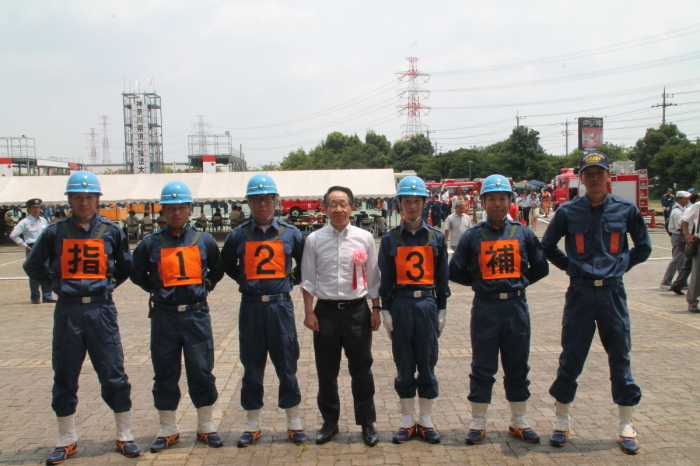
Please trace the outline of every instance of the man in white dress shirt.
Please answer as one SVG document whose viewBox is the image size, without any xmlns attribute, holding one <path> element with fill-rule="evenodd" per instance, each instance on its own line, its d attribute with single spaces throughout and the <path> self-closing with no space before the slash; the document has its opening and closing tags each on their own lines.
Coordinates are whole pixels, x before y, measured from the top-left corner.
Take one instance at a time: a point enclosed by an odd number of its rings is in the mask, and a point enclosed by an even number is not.
<svg viewBox="0 0 700 466">
<path fill-rule="evenodd" d="M 340 408 L 337 380 L 341 361 L 341 350 L 345 352 L 350 373 L 356 424 L 362 426 L 362 437 L 367 446 L 375 446 L 379 439 L 373 424 L 376 420 L 374 398 L 375 388 L 371 368 L 373 361 L 371 350 L 372 332 L 377 330 L 381 324 L 379 296 L 379 274 L 375 244 L 371 233 L 349 224 L 354 205 L 354 196 L 348 187 L 332 186 L 325 195 L 324 199 L 331 224 L 310 234 L 306 241 L 302 262 L 302 287 L 306 314 L 304 325 L 314 331 L 314 347 L 319 386 L 317 400 L 324 422 L 316 437 L 316 444 L 326 443 L 337 433 Z M 367 302 L 368 296 L 372 301 L 372 311 Z M 318 299 L 314 308 L 314 298 Z"/>
<path fill-rule="evenodd" d="M 681 225 L 686 246 L 689 247 L 692 243 L 695 237 L 700 237 L 700 202 L 696 202 L 684 210 L 681 218 L 682 220 Z M 700 312 L 698 305 L 700 297 L 700 277 L 697 275 L 700 274 L 700 257 L 696 256 L 685 260 L 692 260 L 691 272 L 688 290 L 686 296 L 686 300 L 688 304 L 688 311 L 695 313 Z"/>
<path fill-rule="evenodd" d="M 26 255 L 28 255 L 37 239 L 48 226 L 47 220 L 41 216 L 42 204 L 42 200 L 37 198 L 26 201 L 28 215 L 22 220 L 17 223 L 9 237 L 18 245 L 25 248 Z M 30 297 L 32 304 L 49 303 L 53 303 L 57 302 L 53 298 L 50 282 L 39 282 L 29 277 Z"/>
</svg>

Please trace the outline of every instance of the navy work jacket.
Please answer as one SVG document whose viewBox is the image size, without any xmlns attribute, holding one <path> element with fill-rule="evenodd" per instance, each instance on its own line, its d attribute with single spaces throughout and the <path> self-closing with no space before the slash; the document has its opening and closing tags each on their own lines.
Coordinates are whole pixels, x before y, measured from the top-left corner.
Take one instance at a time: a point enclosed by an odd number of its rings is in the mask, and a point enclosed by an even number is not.
<svg viewBox="0 0 700 466">
<path fill-rule="evenodd" d="M 91 222 L 89 230 L 84 229 L 78 225 L 72 215 L 51 224 L 38 238 L 24 264 L 24 270 L 30 278 L 40 281 L 51 281 L 53 290 L 58 296 L 81 297 L 108 295 L 128 278 L 132 268 L 132 258 L 127 239 L 120 227 L 97 213 Z M 62 225 L 66 225 L 73 239 L 95 239 L 103 223 L 106 227 L 101 237 L 104 245 L 104 252 L 107 259 L 107 278 L 83 279 L 69 279 L 61 277 L 61 257 L 63 253 L 63 239 L 69 239 Z"/>
<path fill-rule="evenodd" d="M 596 280 L 601 279 L 619 278 L 634 266 L 645 261 L 651 253 L 651 242 L 645 222 L 637 207 L 630 201 L 608 193 L 602 204 L 592 206 L 587 196 L 577 198 L 562 205 L 557 211 L 543 237 L 542 244 L 546 257 L 558 268 L 565 271 L 570 277 Z M 564 236 L 566 253 L 558 247 L 558 242 Z M 631 236 L 634 246 L 630 250 L 627 235 Z"/>
<path fill-rule="evenodd" d="M 471 285 L 474 291 L 478 293 L 504 293 L 524 290 L 528 286 L 547 276 L 549 272 L 549 265 L 544 255 L 539 241 L 534 233 L 530 228 L 515 221 L 506 220 L 502 226 L 496 228 L 487 220 L 478 224 L 463 234 L 454 253 L 449 265 L 449 272 L 450 280 L 467 286 Z M 520 253 L 520 277 L 484 279 L 480 263 L 480 256 L 482 252 L 482 242 L 486 241 L 478 229 L 482 229 L 489 241 L 517 240 Z M 514 236 L 510 238 L 513 226 L 517 227 Z"/>
<path fill-rule="evenodd" d="M 222 256 L 224 260 L 226 274 L 239 284 L 239 291 L 243 294 L 259 296 L 266 295 L 272 295 L 291 292 L 294 285 L 301 284 L 301 262 L 303 254 L 304 242 L 301 233 L 295 226 L 274 218 L 266 232 L 251 218 L 229 233 L 222 249 Z M 285 255 L 285 267 L 287 275 L 283 278 L 257 279 L 246 279 L 245 274 L 245 263 L 244 263 L 246 244 L 249 240 L 245 230 L 247 230 L 253 241 L 273 241 L 283 225 L 284 229 L 277 240 L 282 241 Z M 296 265 L 292 269 L 292 258 Z"/>
<path fill-rule="evenodd" d="M 145 237 L 133 252 L 133 260 L 134 268 L 131 274 L 131 281 L 146 291 L 153 293 L 152 299 L 154 304 L 179 305 L 193 304 L 204 301 L 208 294 L 223 277 L 224 273 L 224 265 L 216 241 L 211 235 L 187 224 L 183 232 L 177 234 L 168 226 L 164 229 Z M 202 232 L 196 244 L 199 249 L 202 269 L 202 283 L 185 285 L 169 286 L 163 286 L 159 268 L 161 260 L 161 251 L 164 247 L 159 235 L 162 235 L 168 248 L 193 246 L 192 242 L 198 232 Z"/>
<path fill-rule="evenodd" d="M 450 295 L 448 276 L 448 269 L 447 250 L 445 238 L 442 232 L 423 221 L 418 231 L 414 234 L 409 231 L 403 223 L 395 229 L 388 232 L 382 236 L 378 258 L 378 264 L 381 274 L 379 294 L 382 300 L 382 309 L 391 310 L 392 297 L 394 290 L 435 290 L 439 310 L 446 309 L 447 299 Z M 399 234 L 405 246 L 432 246 L 433 252 L 434 272 L 434 285 L 412 285 L 396 284 L 396 263 L 397 247 L 402 246 L 396 237 L 395 232 Z M 430 231 L 434 231 L 432 239 L 428 242 Z"/>
</svg>

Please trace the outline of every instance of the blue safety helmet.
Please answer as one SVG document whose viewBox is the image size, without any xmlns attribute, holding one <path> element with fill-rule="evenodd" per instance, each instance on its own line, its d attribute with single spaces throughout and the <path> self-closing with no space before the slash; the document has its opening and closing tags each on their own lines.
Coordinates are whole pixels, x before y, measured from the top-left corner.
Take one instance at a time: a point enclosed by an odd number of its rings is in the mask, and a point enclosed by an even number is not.
<svg viewBox="0 0 700 466">
<path fill-rule="evenodd" d="M 277 187 L 275 182 L 269 175 L 265 174 L 257 174 L 252 176 L 248 182 L 247 187 L 246 196 L 269 194 L 278 194 Z"/>
<path fill-rule="evenodd" d="M 483 182 L 482 185 L 481 195 L 480 193 L 481 199 L 484 199 L 485 194 L 492 192 L 506 192 L 510 194 L 511 199 L 513 199 L 514 195 L 511 185 L 508 179 L 504 176 L 497 174 L 488 176 Z"/>
<path fill-rule="evenodd" d="M 180 181 L 173 181 L 166 184 L 161 191 L 160 205 L 171 204 L 193 203 L 191 190 L 186 184 Z"/>
<path fill-rule="evenodd" d="M 429 196 L 425 182 L 420 178 L 416 176 L 409 176 L 402 179 L 399 183 L 397 187 L 397 197 L 404 196 L 418 196 L 428 198 Z"/>
<path fill-rule="evenodd" d="M 74 193 L 90 193 L 102 195 L 100 184 L 98 179 L 95 174 L 87 171 L 78 171 L 70 176 L 67 183 L 65 194 Z"/>
</svg>

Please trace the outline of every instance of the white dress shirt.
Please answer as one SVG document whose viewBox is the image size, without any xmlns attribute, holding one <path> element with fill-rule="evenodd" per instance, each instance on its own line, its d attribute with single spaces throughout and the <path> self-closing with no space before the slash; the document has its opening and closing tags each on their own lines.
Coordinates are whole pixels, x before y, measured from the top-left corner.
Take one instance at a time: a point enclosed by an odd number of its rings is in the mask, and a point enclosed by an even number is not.
<svg viewBox="0 0 700 466">
<path fill-rule="evenodd" d="M 698 217 L 700 210 L 700 202 L 695 202 L 697 203 L 687 206 L 682 215 L 682 220 L 688 223 L 688 230 L 692 232 L 695 228 L 695 236 L 700 237 L 700 230 L 697 226 L 698 221 Z"/>
<path fill-rule="evenodd" d="M 18 245 L 25 248 L 32 245 L 40 235 L 48 226 L 47 220 L 43 217 L 37 218 L 31 215 L 28 215 L 16 225 L 10 235 L 10 238 Z"/>
<path fill-rule="evenodd" d="M 379 297 L 380 276 L 377 261 L 377 254 L 373 235 L 367 231 L 351 225 L 347 226 L 343 231 L 338 232 L 333 226 L 329 225 L 310 234 L 306 240 L 301 267 L 302 275 L 302 282 L 301 287 L 311 295 L 319 299 L 330 300 L 352 300 L 362 298 L 368 295 L 372 300 Z M 353 250 L 364 249 L 367 253 L 367 260 L 365 264 L 366 278 L 367 284 L 353 291 L 353 276 L 355 268 L 352 258 Z"/>
<path fill-rule="evenodd" d="M 673 207 L 670 214 L 669 218 L 668 231 L 672 233 L 682 233 L 680 222 L 683 214 L 686 208 L 677 203 Z"/>
</svg>

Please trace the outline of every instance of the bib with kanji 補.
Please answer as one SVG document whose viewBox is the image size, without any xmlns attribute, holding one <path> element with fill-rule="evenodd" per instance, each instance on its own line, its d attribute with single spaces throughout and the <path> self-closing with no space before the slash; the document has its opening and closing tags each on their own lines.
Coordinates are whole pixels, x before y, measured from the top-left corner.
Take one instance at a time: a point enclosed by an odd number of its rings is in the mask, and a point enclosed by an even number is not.
<svg viewBox="0 0 700 466">
<path fill-rule="evenodd" d="M 480 243 L 481 247 L 479 257 L 479 262 L 482 278 L 486 280 L 492 279 L 513 278 L 519 278 L 521 275 L 521 254 L 519 246 L 519 241 L 516 239 L 508 239 L 510 240 L 484 241 Z"/>
</svg>

